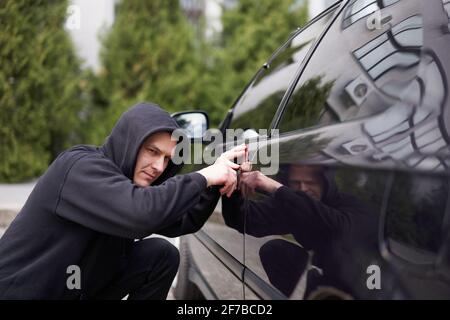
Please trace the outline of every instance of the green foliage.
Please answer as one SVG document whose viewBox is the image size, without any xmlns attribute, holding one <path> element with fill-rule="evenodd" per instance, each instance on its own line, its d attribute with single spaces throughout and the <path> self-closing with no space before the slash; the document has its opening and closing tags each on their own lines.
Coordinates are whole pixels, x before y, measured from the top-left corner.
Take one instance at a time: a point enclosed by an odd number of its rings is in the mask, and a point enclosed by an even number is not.
<svg viewBox="0 0 450 320">
<path fill-rule="evenodd" d="M 322 84 L 322 76 L 318 76 L 308 80 L 291 96 L 289 104 L 283 117 L 280 124 L 280 131 L 285 132 L 302 128 L 307 128 L 317 124 L 320 114 L 325 108 L 326 100 L 334 84 L 331 80 Z"/>
<path fill-rule="evenodd" d="M 192 26 L 187 22 L 179 7 L 178 0 L 162 1 L 129 0 L 120 2 L 116 9 L 116 21 L 109 33 L 104 37 L 102 57 L 103 69 L 92 85 L 92 98 L 90 134 L 88 140 L 94 143 L 101 143 L 108 133 L 121 113 L 131 105 L 139 101 L 152 101 L 158 103 L 170 112 L 191 109 L 201 109 L 208 112 L 213 126 L 217 126 L 252 76 L 264 62 L 283 42 L 295 28 L 306 22 L 306 7 L 294 11 L 293 0 L 274 1 L 270 0 L 257 1 L 241 0 L 234 9 L 225 12 L 223 17 L 224 31 L 218 43 L 209 43 L 196 36 Z"/>
<path fill-rule="evenodd" d="M 261 103 L 255 108 L 245 113 L 233 121 L 230 128 L 235 129 L 247 129 L 250 123 L 253 128 L 260 129 L 269 128 L 269 127 L 280 102 L 284 94 L 284 91 L 278 91 L 268 97 Z"/>
<path fill-rule="evenodd" d="M 223 106 L 228 109 L 255 73 L 269 58 L 272 53 L 288 38 L 292 31 L 304 25 L 307 21 L 307 7 L 303 6 L 299 8 L 294 5 L 298 1 L 288 0 L 282 0 L 278 1 L 268 0 L 255 1 L 251 0 L 240 0 L 235 8 L 224 13 L 223 20 L 222 50 L 217 53 L 217 73 L 225 90 L 220 97 Z"/>
<path fill-rule="evenodd" d="M 76 57 L 69 37 L 63 28 L 65 20 L 67 4 L 67 0 L 41 1 L 11 0 L 1 0 L 0 5 L 0 162 L 0 181 L 19 181 L 38 176 L 46 169 L 50 161 L 62 150 L 74 142 L 79 110 L 81 106 L 80 91 L 80 77 L 79 62 Z"/>
<path fill-rule="evenodd" d="M 114 26 L 102 37 L 101 68 L 97 75 L 90 70 L 81 71 L 69 37 L 63 28 L 68 0 L 35 1 L 15 0 L 2 0 L 0 4 L 0 126 L 0 181 L 19 181 L 39 176 L 59 152 L 75 143 L 101 144 L 122 112 L 139 101 L 152 101 L 161 105 L 170 112 L 193 109 L 207 110 L 213 126 L 217 126 L 240 93 L 256 71 L 283 42 L 293 30 L 306 22 L 306 8 L 293 8 L 294 0 L 262 1 L 240 0 L 235 8 L 225 12 L 223 18 L 224 31 L 215 43 L 198 36 L 204 33 L 201 27 L 197 30 L 187 21 L 179 6 L 179 0 L 121 0 L 116 5 Z"/>
<path fill-rule="evenodd" d="M 92 86 L 93 98 L 93 104 L 91 122 L 92 133 L 91 140 L 96 143 L 101 143 L 108 133 L 121 113 L 131 105 L 140 101 L 151 101 L 157 103 L 170 112 L 195 108 L 199 102 L 196 94 L 199 90 L 198 85 L 198 79 L 201 75 L 200 60 L 200 46 L 196 41 L 195 34 L 180 9 L 178 0 L 156 0 L 150 1 L 134 0 L 120 1 L 116 7 L 116 20 L 110 31 L 104 36 L 101 57 L 103 68 Z"/>
</svg>

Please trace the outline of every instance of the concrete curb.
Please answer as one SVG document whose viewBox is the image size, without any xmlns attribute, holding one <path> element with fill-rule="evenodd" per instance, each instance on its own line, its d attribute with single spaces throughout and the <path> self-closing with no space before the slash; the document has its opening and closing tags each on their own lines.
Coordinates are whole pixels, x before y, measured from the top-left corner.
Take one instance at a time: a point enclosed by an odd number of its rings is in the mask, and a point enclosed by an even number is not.
<svg viewBox="0 0 450 320">
<path fill-rule="evenodd" d="M 20 208 L 15 207 L 17 208 L 12 209 L 10 208 L 4 209 L 0 209 L 0 228 L 2 228 L 6 229 L 12 221 L 20 210 Z"/>
</svg>

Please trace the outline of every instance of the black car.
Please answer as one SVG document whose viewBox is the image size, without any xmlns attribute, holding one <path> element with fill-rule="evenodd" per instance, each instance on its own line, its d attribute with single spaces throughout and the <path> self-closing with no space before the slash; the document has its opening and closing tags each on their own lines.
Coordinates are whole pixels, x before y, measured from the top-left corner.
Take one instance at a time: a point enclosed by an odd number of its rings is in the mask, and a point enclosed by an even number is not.
<svg viewBox="0 0 450 320">
<path fill-rule="evenodd" d="M 258 71 L 225 117 L 219 130 L 225 135 L 226 129 L 242 129 L 235 142 L 248 142 L 254 170 L 266 171 L 264 176 L 283 185 L 275 193 L 262 192 L 243 197 L 237 192 L 230 198 L 223 198 L 203 228 L 195 234 L 180 238 L 181 264 L 174 296 L 184 299 L 206 298 L 211 299 L 450 299 L 450 293 L 450 104 L 449 93 L 450 71 L 450 0 L 351 0 L 336 3 L 301 29 L 294 32 Z M 198 116 L 204 130 L 207 119 L 204 113 L 186 112 L 175 115 L 184 125 Z M 273 154 L 270 165 L 260 154 Z M 267 170 L 272 164 L 276 170 Z"/>
</svg>

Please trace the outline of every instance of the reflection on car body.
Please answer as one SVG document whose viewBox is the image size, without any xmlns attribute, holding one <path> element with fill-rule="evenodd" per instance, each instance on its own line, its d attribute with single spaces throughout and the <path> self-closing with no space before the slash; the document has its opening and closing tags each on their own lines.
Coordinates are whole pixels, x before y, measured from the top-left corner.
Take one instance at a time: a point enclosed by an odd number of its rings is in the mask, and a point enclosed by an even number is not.
<svg viewBox="0 0 450 320">
<path fill-rule="evenodd" d="M 260 70 L 230 111 L 221 130 L 229 128 L 245 130 L 239 142 L 248 142 L 254 172 L 265 166 L 253 158 L 261 146 L 255 140 L 265 138 L 264 148 L 279 147 L 279 172 L 268 178 L 282 185 L 274 193 L 258 193 L 252 197 L 236 192 L 231 199 L 223 199 L 203 229 L 195 235 L 181 240 L 188 244 L 190 281 L 206 298 L 224 298 L 215 282 L 222 276 L 202 262 L 202 257 L 189 249 L 189 245 L 205 247 L 221 268 L 225 267 L 235 280 L 220 284 L 241 293 L 234 298 L 257 299 L 318 299 L 329 298 L 352 299 L 450 299 L 450 203 L 449 199 L 450 155 L 450 102 L 449 95 L 450 69 L 450 1 L 394 0 L 390 1 L 350 0 L 332 6 L 304 28 L 291 36 Z M 377 28 L 369 28 L 367 22 L 375 11 L 386 20 Z M 379 273 L 379 284 L 371 285 L 373 269 Z M 254 135 L 262 129 L 268 129 L 269 134 L 264 137 Z M 270 136 L 270 129 L 279 129 L 280 137 Z M 305 187 L 304 176 L 309 176 L 310 188 Z"/>
<path fill-rule="evenodd" d="M 289 298 L 299 278 L 306 269 L 310 251 L 313 256 L 312 263 L 323 273 L 311 272 L 308 276 L 305 297 L 321 286 L 330 286 L 349 293 L 354 289 L 349 286 L 358 274 L 363 278 L 367 268 L 375 258 L 377 245 L 378 217 L 373 205 L 347 193 L 340 192 L 336 184 L 334 170 L 328 168 L 313 166 L 290 165 L 279 171 L 287 171 L 278 177 L 279 182 L 287 182 L 273 194 L 257 201 L 251 200 L 242 201 L 237 193 L 230 199 L 223 199 L 223 213 L 227 225 L 234 228 L 240 228 L 239 220 L 246 219 L 245 233 L 257 237 L 272 235 L 292 235 L 297 245 L 293 246 L 290 241 L 277 239 L 266 242 L 260 249 L 261 260 L 271 282 Z M 362 265 L 361 256 L 356 260 L 356 255 L 364 252 L 367 265 Z M 365 281 L 360 283 L 365 286 Z"/>
</svg>

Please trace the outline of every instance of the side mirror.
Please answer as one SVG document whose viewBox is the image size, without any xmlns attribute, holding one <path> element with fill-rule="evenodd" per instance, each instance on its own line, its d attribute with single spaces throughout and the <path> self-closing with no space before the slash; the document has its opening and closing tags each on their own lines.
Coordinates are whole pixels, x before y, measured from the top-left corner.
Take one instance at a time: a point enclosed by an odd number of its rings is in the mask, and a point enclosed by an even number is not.
<svg viewBox="0 0 450 320">
<path fill-rule="evenodd" d="M 187 137 L 193 140 L 197 140 L 197 139 L 201 140 L 204 134 L 209 128 L 209 119 L 207 113 L 202 111 L 187 111 L 185 112 L 180 112 L 172 114 L 172 116 L 176 121 L 181 128 L 185 130 Z"/>
</svg>

